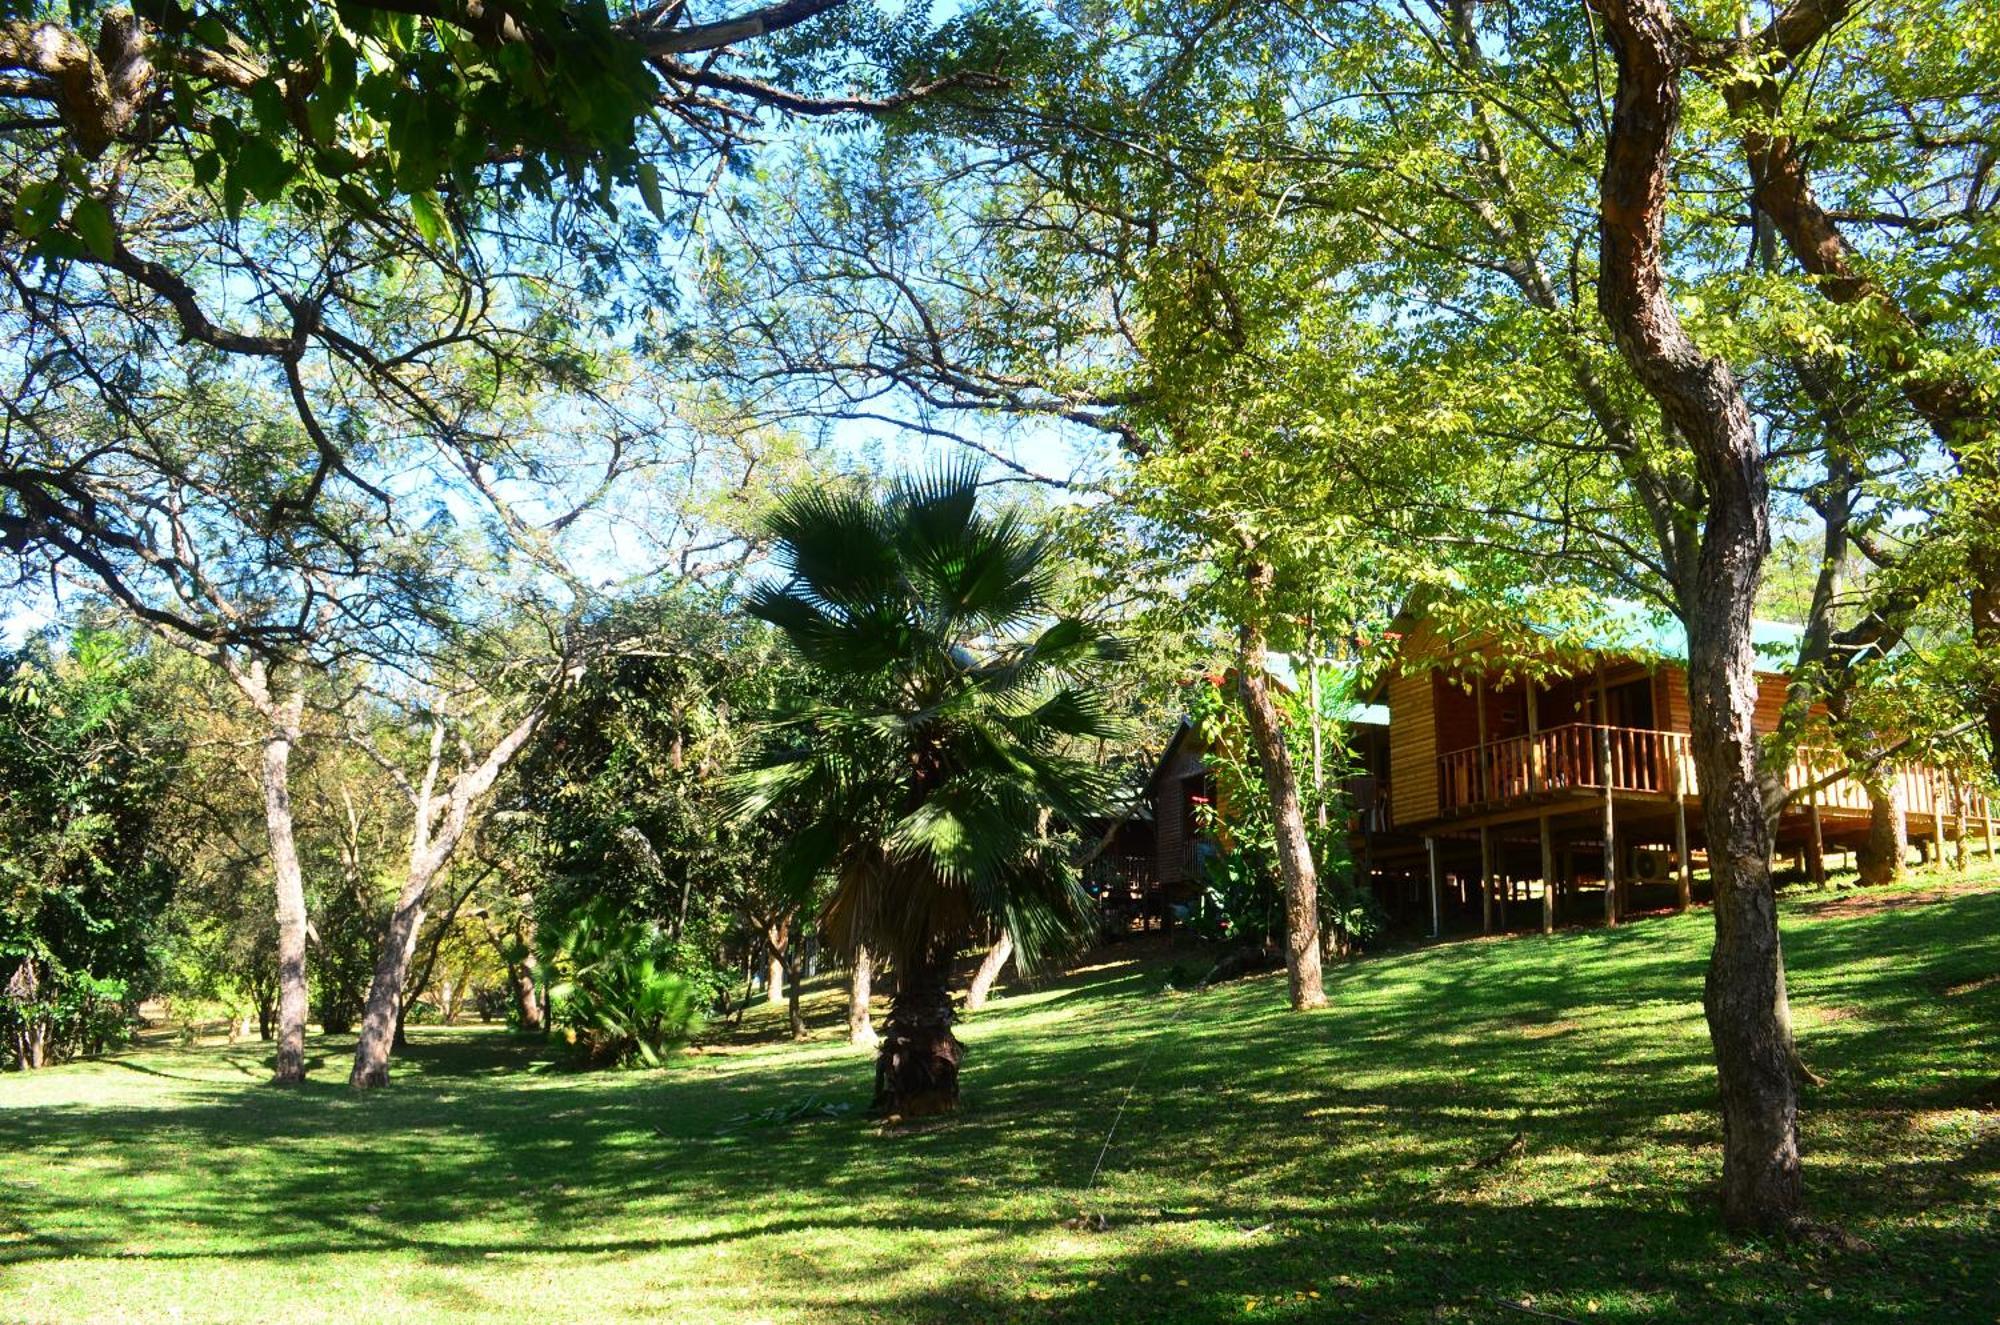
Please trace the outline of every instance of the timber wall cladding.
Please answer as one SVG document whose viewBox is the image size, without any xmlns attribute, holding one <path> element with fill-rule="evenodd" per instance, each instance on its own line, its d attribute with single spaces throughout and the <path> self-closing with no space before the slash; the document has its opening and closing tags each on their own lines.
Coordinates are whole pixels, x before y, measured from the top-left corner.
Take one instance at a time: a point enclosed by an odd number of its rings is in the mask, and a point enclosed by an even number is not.
<svg viewBox="0 0 2000 1325">
<path fill-rule="evenodd" d="M 1662 665 L 1657 669 L 1656 712 L 1659 729 L 1686 733 L 1692 729 L 1685 668 L 1675 665 Z M 1783 675 L 1759 672 L 1758 693 L 1754 719 L 1755 730 L 1769 733 L 1778 727 L 1788 687 L 1788 680 Z M 1824 704 L 1814 703 L 1812 713 L 1823 718 L 1827 712 Z"/>
<path fill-rule="evenodd" d="M 1433 704 L 1433 674 L 1427 671 L 1413 675 L 1393 674 L 1388 685 L 1388 701 L 1391 715 L 1390 758 L 1391 814 L 1396 824 L 1418 824 L 1437 815 L 1437 736 Z"/>
</svg>

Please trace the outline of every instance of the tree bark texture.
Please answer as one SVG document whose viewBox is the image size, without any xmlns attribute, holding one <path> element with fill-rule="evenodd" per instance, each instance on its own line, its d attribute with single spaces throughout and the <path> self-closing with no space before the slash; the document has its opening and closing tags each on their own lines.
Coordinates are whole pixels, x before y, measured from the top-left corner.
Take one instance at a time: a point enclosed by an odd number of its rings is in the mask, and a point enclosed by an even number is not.
<svg viewBox="0 0 2000 1325">
<path fill-rule="evenodd" d="M 864 944 L 856 949 L 850 979 L 847 1025 L 848 1037 L 851 1043 L 873 1047 L 877 1044 L 878 1038 L 872 1024 L 870 1005 L 872 994 L 873 956 Z"/>
<path fill-rule="evenodd" d="M 1690 446 L 1706 493 L 1697 575 L 1681 591 L 1688 634 L 1692 745 L 1700 776 L 1715 895 L 1716 938 L 1707 974 L 1704 1002 L 1718 1070 L 1724 1137 L 1723 1214 L 1732 1227 L 1778 1228 L 1798 1218 L 1801 1194 L 1792 1044 L 1771 868 L 1773 831 L 1754 727 L 1757 686 L 1750 617 L 1769 544 L 1768 474 L 1745 398 L 1726 362 L 1703 354 L 1684 330 L 1668 296 L 1662 247 L 1671 163 L 1686 57 L 1683 32 L 1666 0 L 1600 0 L 1618 74 L 1602 181 L 1598 306 L 1620 350 L 1674 432 Z"/>
<path fill-rule="evenodd" d="M 1857 882 L 1863 886 L 1875 886 L 1902 882 L 1906 875 L 1908 844 L 1906 819 L 1896 799 L 1893 787 L 1883 778 L 1864 778 L 1863 784 L 1868 794 L 1870 806 L 1869 831 L 1857 853 Z"/>
<path fill-rule="evenodd" d="M 999 937 L 985 954 L 970 983 L 964 1004 L 966 1011 L 978 1011 L 984 1007 L 998 977 L 1013 953 L 1014 946 L 1011 934 L 1003 929 Z"/>
<path fill-rule="evenodd" d="M 785 1002 L 786 954 L 789 938 L 790 916 L 784 916 L 765 924 L 765 936 L 767 947 L 767 973 L 766 1002 L 773 1007 Z"/>
<path fill-rule="evenodd" d="M 1247 624 L 1239 629 L 1238 681 L 1251 738 L 1263 772 L 1274 823 L 1279 868 L 1284 887 L 1286 962 L 1291 1006 L 1298 1011 L 1326 1006 L 1322 978 L 1316 871 L 1293 766 L 1269 686 L 1265 638 L 1260 627 Z M 1274 575 L 1271 565 L 1253 560 L 1248 571 L 1253 598 L 1261 600 L 1268 594 Z"/>
<path fill-rule="evenodd" d="M 301 693 L 266 711 L 267 730 L 262 751 L 260 778 L 274 878 L 278 968 L 277 1037 L 274 1080 L 282 1084 L 295 1084 L 305 1081 L 304 1037 L 308 1013 L 308 995 L 306 975 L 307 913 L 289 789 L 289 760 L 300 730 L 304 699 Z"/>
<path fill-rule="evenodd" d="M 896 972 L 896 989 L 878 1049 L 874 1109 L 881 1115 L 909 1118 L 949 1113 L 956 1109 L 959 1097 L 958 1076 L 964 1048 L 951 1032 L 954 1015 L 949 989 L 947 962 L 934 957 L 915 962 Z"/>
<path fill-rule="evenodd" d="M 433 798 L 434 782 L 443 739 L 441 721 L 434 728 L 429 768 L 420 789 L 413 793 L 414 823 L 408 869 L 387 926 L 372 977 L 349 1084 L 363 1090 L 386 1085 L 399 1005 L 432 884 L 449 862 L 468 825 L 473 807 L 491 788 L 503 769 L 533 734 L 553 695 L 552 690 L 497 742 L 478 766 L 462 770 L 452 781 L 440 811 Z"/>
<path fill-rule="evenodd" d="M 794 958 L 793 954 L 788 953 L 787 974 L 790 978 L 787 996 L 789 1029 L 792 1039 L 801 1040 L 807 1037 L 807 1026 L 803 1015 L 801 982 L 798 978 L 796 971 L 789 969 Z"/>
<path fill-rule="evenodd" d="M 532 923 L 523 921 L 516 924 L 511 934 L 512 944 L 503 942 L 496 931 L 489 928 L 489 934 L 507 967 L 509 982 L 517 1019 L 522 1030 L 537 1035 L 545 1030 L 546 1024 L 536 978 L 537 960 L 533 951 L 534 934 Z"/>
</svg>

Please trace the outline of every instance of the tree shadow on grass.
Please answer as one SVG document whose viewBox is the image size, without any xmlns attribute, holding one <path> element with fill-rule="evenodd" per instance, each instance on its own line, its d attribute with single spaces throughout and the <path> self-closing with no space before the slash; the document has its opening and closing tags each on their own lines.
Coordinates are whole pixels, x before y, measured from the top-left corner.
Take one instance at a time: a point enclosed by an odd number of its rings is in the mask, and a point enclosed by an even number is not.
<svg viewBox="0 0 2000 1325">
<path fill-rule="evenodd" d="M 1809 1191 L 1818 1214 L 1864 1228 L 1875 1254 L 1726 1242 L 1716 1229 L 1714 1086 L 1698 1001 L 1706 917 L 1664 919 L 1599 933 L 1440 946 L 1330 972 L 1331 1009 L 1303 1017 L 1284 1011 L 1282 977 L 1253 979 L 1195 994 L 1163 993 L 1164 965 L 1137 965 L 1001 1001 L 969 1027 L 965 1113 L 944 1125 L 891 1136 L 861 1114 L 871 1074 L 867 1055 L 815 1046 L 725 1059 L 690 1056 L 661 1072 L 578 1074 L 554 1071 L 547 1051 L 494 1032 L 418 1031 L 388 1090 L 359 1095 L 332 1079 L 287 1092 L 249 1084 L 253 1048 L 118 1061 L 169 1093 L 8 1109 L 9 1162 L 0 1266 L 73 1256 L 191 1263 L 384 1253 L 451 1268 L 499 1257 L 580 1266 L 598 1257 L 678 1258 L 729 1246 L 800 1319 L 1239 1320 L 1254 1315 L 1395 1320 L 1525 1320 L 1521 1307 L 1576 1319 L 1836 1320 L 1865 1299 L 1889 1320 L 1992 1320 L 1994 1218 L 1980 1203 L 2000 1169 L 1990 1117 L 1999 986 L 1977 982 L 2000 963 L 2000 894 L 1973 894 L 1928 907 L 1787 927 L 1807 1055 L 1830 1081 L 1805 1097 Z M 796 1268 L 826 1241 L 859 1240 L 865 1282 L 837 1283 Z M 314 1041 L 339 1066 L 340 1042 Z"/>
</svg>

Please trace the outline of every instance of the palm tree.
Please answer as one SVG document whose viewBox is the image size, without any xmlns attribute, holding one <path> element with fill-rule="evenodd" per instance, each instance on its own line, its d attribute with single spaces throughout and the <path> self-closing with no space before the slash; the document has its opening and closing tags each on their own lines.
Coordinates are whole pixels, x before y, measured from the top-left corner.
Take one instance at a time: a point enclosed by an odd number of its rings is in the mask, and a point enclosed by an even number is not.
<svg viewBox="0 0 2000 1325">
<path fill-rule="evenodd" d="M 1088 623 L 1054 613 L 1052 548 L 1013 511 L 981 512 L 975 470 L 961 467 L 896 482 L 883 499 L 813 487 L 788 494 L 768 521 L 776 562 L 791 578 L 755 590 L 747 610 L 778 627 L 806 665 L 811 691 L 771 717 L 765 750 L 735 781 L 739 818 L 781 812 L 792 825 L 780 869 L 802 891 L 817 876 L 835 880 L 821 917 L 833 942 L 851 952 L 864 945 L 894 969 L 895 992 L 879 1046 L 875 1106 L 882 1113 L 912 1116 L 954 1109 L 962 1047 L 953 1035 L 948 967 L 980 923 L 996 920 L 1012 934 L 1024 965 L 1049 958 L 1085 932 L 1089 901 L 1047 836 L 1050 817 L 1073 824 L 1103 812 L 1114 779 L 1069 751 L 1080 742 L 1117 734 L 1089 678 L 1118 653 L 1115 643 Z"/>
</svg>

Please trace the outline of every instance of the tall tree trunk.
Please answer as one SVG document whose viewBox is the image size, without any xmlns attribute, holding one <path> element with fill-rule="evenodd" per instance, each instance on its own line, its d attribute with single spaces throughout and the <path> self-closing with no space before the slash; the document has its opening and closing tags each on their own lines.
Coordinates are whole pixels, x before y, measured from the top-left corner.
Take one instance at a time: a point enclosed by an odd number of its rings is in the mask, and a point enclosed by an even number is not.
<svg viewBox="0 0 2000 1325">
<path fill-rule="evenodd" d="M 407 1049 L 406 1023 L 409 1009 L 429 985 L 442 947 L 463 905 L 483 881 L 495 871 L 490 865 L 473 879 L 451 904 L 438 925 L 434 926 L 430 944 L 423 962 L 398 999 L 393 1045 L 398 1052 Z M 439 1004 L 440 1020 L 448 1025 L 456 1014 L 451 1001 L 451 984 L 447 980 Z"/>
<path fill-rule="evenodd" d="M 357 1088 L 374 1088 L 388 1084 L 388 1062 L 401 1016 L 402 993 L 420 929 L 426 913 L 425 902 L 435 874 L 412 869 L 399 893 L 381 942 L 364 1011 L 350 1084 Z"/>
<path fill-rule="evenodd" d="M 1285 890 L 1286 960 L 1291 1007 L 1298 1011 L 1326 1006 L 1322 982 L 1316 873 L 1295 773 L 1269 686 L 1265 639 L 1260 625 L 1244 624 L 1239 629 L 1239 686 L 1248 724 L 1267 788 L 1275 827 L 1278 862 Z M 1251 556 L 1246 571 L 1254 601 L 1265 602 L 1274 579 L 1273 567 Z M 1245 615 L 1256 616 L 1260 607 Z"/>
<path fill-rule="evenodd" d="M 951 1032 L 954 1015 L 948 984 L 948 961 L 932 954 L 896 966 L 896 988 L 878 1050 L 874 1111 L 886 1116 L 919 1117 L 952 1112 L 959 1102 L 958 1077 L 964 1048 Z"/>
<path fill-rule="evenodd" d="M 878 1039 L 871 1022 L 870 1003 L 872 993 L 873 959 L 869 949 L 864 945 L 857 948 L 851 973 L 847 1023 L 848 1037 L 851 1043 L 873 1047 Z"/>
<path fill-rule="evenodd" d="M 786 969 L 788 984 L 787 997 L 789 1032 L 794 1041 L 807 1038 L 807 1028 L 802 1009 L 802 982 L 795 967 L 797 956 L 795 951 L 788 951 Z"/>
<path fill-rule="evenodd" d="M 1003 928 L 999 937 L 986 952 L 970 983 L 964 1004 L 966 1011 L 977 1011 L 983 1008 L 1000 973 L 1013 954 L 1014 944 L 1010 933 Z"/>
<path fill-rule="evenodd" d="M 504 935 L 485 912 L 479 914 L 490 941 L 506 967 L 509 989 L 520 1030 L 538 1035 L 546 1028 L 536 980 L 537 963 L 533 951 L 533 925 L 528 919 L 517 920 L 510 932 Z"/>
<path fill-rule="evenodd" d="M 767 976 L 766 1003 L 774 1007 L 784 1002 L 791 918 L 788 913 L 764 924 L 764 934 L 767 945 Z"/>
<path fill-rule="evenodd" d="M 1666 0 L 1600 0 L 1617 71 L 1617 89 L 1601 185 L 1599 308 L 1620 350 L 1672 429 L 1691 447 L 1707 496 L 1696 577 L 1678 589 L 1688 633 L 1691 742 L 1698 767 L 1715 895 L 1716 939 L 1708 970 L 1704 1002 L 1718 1069 L 1724 1137 L 1723 1212 L 1731 1226 L 1773 1228 L 1795 1221 L 1802 1203 L 1792 1046 L 1771 867 L 1773 827 L 1754 726 L 1757 686 L 1751 619 L 1763 562 L 1769 550 L 1768 476 L 1745 398 L 1726 362 L 1704 355 L 1685 332 L 1666 290 L 1662 241 L 1685 58 L 1681 26 Z"/>
<path fill-rule="evenodd" d="M 1906 821 L 1889 780 L 1876 776 L 1861 779 L 1869 797 L 1870 817 L 1868 833 L 1857 854 L 1857 882 L 1864 887 L 1900 883 L 1906 877 L 1908 842 Z"/>
<path fill-rule="evenodd" d="M 509 965 L 509 977 L 517 1017 L 522 1031 L 539 1035 L 545 1030 L 546 1024 L 536 977 L 536 957 L 529 951 L 522 959 Z"/>
<path fill-rule="evenodd" d="M 421 787 L 411 789 L 414 825 L 407 873 L 382 939 L 365 1008 L 349 1085 L 364 1089 L 386 1086 L 399 1005 L 432 884 L 445 867 L 466 830 L 474 805 L 491 789 L 501 772 L 531 737 L 555 694 L 559 676 L 526 715 L 490 749 L 483 762 L 454 776 L 439 816 L 433 795 L 443 743 L 443 717 L 435 721 L 428 765 Z"/>
<path fill-rule="evenodd" d="M 306 974 L 307 914 L 301 867 L 297 851 L 289 786 L 289 758 L 300 729 L 304 699 L 301 691 L 265 713 L 268 725 L 262 751 L 260 778 L 275 885 L 278 973 L 277 1041 L 274 1080 L 284 1085 L 305 1081 L 304 1035 L 309 1010 Z"/>
</svg>

